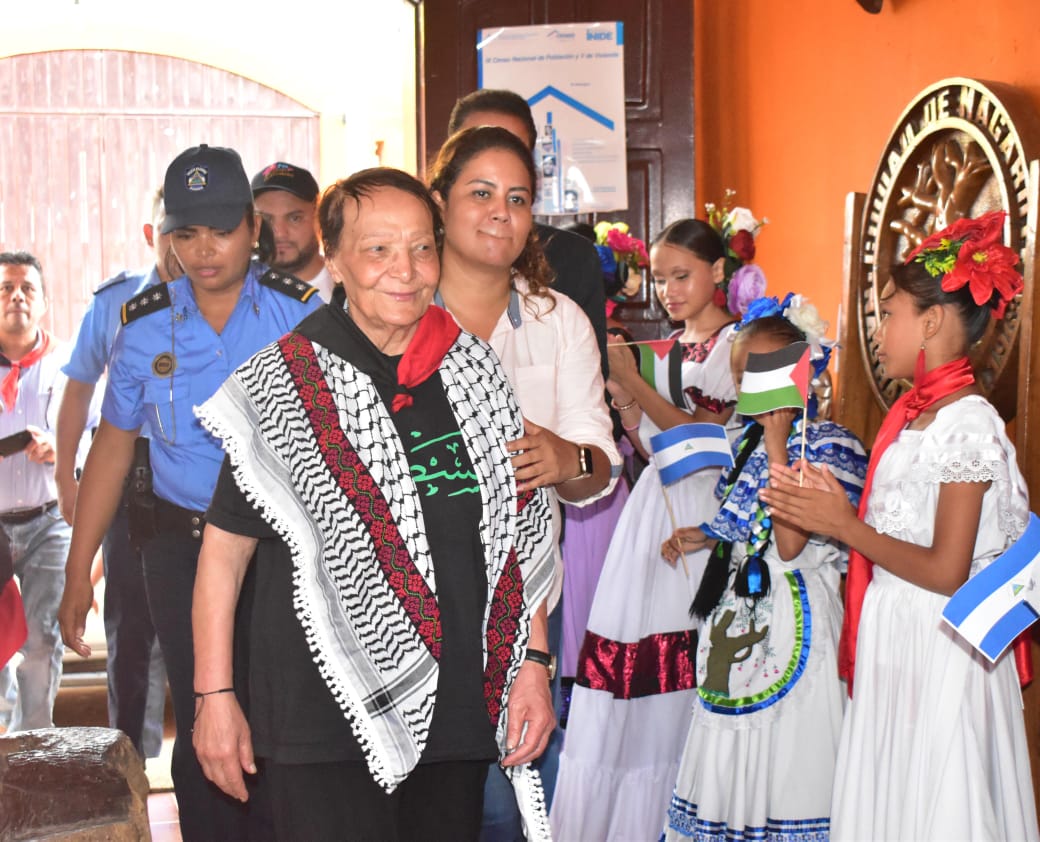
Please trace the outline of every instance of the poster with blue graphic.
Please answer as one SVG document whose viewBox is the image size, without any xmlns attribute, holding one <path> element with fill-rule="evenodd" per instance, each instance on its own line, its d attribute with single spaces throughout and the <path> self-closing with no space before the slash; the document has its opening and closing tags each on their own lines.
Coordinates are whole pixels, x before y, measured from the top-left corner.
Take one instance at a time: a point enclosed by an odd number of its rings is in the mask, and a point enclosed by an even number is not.
<svg viewBox="0 0 1040 842">
<path fill-rule="evenodd" d="M 583 23 L 489 28 L 478 31 L 478 84 L 480 88 L 508 89 L 523 95 L 530 104 L 538 131 L 534 159 L 541 179 L 535 214 L 556 215 L 627 210 L 627 182 L 623 50 L 623 24 L 619 22 Z"/>
</svg>

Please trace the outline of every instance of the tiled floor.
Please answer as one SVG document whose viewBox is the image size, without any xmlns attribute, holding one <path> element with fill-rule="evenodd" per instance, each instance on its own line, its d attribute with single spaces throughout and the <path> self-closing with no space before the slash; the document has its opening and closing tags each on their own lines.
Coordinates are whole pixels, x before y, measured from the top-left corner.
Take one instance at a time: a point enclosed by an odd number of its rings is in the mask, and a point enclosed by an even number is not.
<svg viewBox="0 0 1040 842">
<path fill-rule="evenodd" d="M 156 758 L 150 758 L 146 764 L 146 770 L 152 789 L 148 802 L 148 810 L 153 842 L 182 842 L 178 822 L 178 811 L 176 799 L 172 791 L 169 770 L 174 732 L 171 721 L 167 721 L 166 731 L 160 756 Z"/>
<path fill-rule="evenodd" d="M 148 808 L 149 820 L 153 842 L 181 842 L 181 835 L 178 820 L 178 813 L 176 801 L 173 792 L 160 792 L 150 794 L 148 801 Z"/>
</svg>

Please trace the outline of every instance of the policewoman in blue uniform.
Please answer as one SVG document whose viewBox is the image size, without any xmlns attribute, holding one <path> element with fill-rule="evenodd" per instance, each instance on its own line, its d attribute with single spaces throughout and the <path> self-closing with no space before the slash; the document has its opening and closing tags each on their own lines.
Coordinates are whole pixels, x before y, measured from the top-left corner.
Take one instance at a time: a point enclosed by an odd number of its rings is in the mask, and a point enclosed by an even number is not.
<svg viewBox="0 0 1040 842">
<path fill-rule="evenodd" d="M 191 410 L 211 397 L 230 373 L 262 347 L 286 333 L 320 304 L 313 286 L 271 270 L 252 256 L 262 236 L 262 224 L 253 207 L 249 180 L 235 150 L 203 145 L 186 150 L 170 164 L 165 179 L 166 217 L 161 230 L 172 235 L 172 248 L 186 274 L 165 285 L 149 288 L 123 304 L 120 329 L 113 348 L 101 421 L 83 472 L 74 519 L 73 537 L 66 570 L 66 587 L 59 615 L 64 642 L 84 657 L 90 653 L 83 641 L 85 619 L 93 598 L 89 575 L 91 560 L 118 505 L 123 481 L 133 465 L 138 478 L 144 469 L 134 455 L 138 432 L 148 435 L 154 509 L 151 535 L 145 535 L 142 551 L 149 604 L 169 678 L 177 729 L 171 767 L 184 842 L 252 838 L 248 806 L 229 798 L 203 776 L 192 747 L 191 731 L 197 697 L 211 688 L 193 687 L 192 592 L 205 515 L 224 455 L 219 442 L 203 429 Z M 137 498 L 138 513 L 148 511 Z"/>
</svg>

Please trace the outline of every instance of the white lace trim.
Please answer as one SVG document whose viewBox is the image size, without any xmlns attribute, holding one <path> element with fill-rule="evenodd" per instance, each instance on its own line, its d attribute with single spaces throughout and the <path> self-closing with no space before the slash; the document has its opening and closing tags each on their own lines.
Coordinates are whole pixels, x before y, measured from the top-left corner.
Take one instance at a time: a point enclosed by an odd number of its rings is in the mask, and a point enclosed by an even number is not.
<svg viewBox="0 0 1040 842">
<path fill-rule="evenodd" d="M 931 483 L 992 482 L 1007 479 L 1007 466 L 1002 461 L 990 459 L 974 458 L 965 460 L 957 459 L 942 463 L 929 465 L 927 481 Z"/>
</svg>

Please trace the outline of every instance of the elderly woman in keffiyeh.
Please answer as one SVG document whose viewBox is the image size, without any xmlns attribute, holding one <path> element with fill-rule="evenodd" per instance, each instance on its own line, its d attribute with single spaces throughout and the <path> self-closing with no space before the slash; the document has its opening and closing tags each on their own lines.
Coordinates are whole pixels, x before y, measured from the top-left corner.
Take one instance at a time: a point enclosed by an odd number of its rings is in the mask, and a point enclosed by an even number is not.
<svg viewBox="0 0 1040 842">
<path fill-rule="evenodd" d="M 346 305 L 324 307 L 240 368 L 197 413 L 228 453 L 208 517 L 194 598 L 196 749 L 207 776 L 232 796 L 246 798 L 243 772 L 263 775 L 271 793 L 278 838 L 476 839 L 487 763 L 501 755 L 518 793 L 531 839 L 548 834 L 540 786 L 526 765 L 543 750 L 554 723 L 546 668 L 526 653 L 547 648 L 545 600 L 554 573 L 547 501 L 543 488 L 518 492 L 506 443 L 523 435 L 522 418 L 494 353 L 431 302 L 439 274 L 435 232 L 440 228 L 437 208 L 420 182 L 397 170 L 372 169 L 338 182 L 321 198 L 319 220 L 329 270 L 345 293 Z M 248 699 L 231 689 L 242 667 L 232 656 L 236 606 L 247 633 Z M 255 581 L 241 588 L 253 554 Z"/>
</svg>

